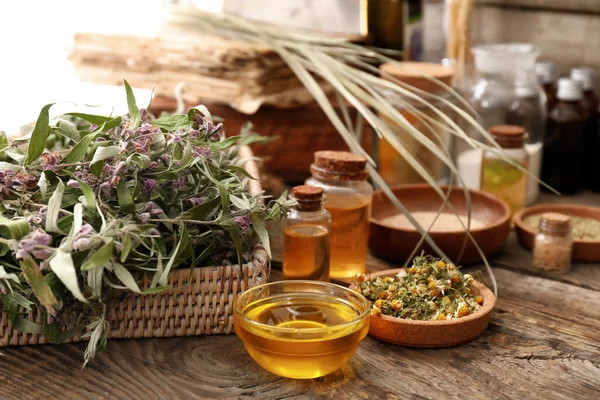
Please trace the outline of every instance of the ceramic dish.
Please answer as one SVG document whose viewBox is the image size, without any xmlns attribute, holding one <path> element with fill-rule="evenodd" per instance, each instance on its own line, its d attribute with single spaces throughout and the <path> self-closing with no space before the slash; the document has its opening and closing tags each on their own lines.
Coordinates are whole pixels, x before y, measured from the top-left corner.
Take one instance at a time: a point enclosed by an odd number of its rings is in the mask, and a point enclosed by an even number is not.
<svg viewBox="0 0 600 400">
<path fill-rule="evenodd" d="M 483 305 L 479 310 L 467 316 L 455 319 L 443 321 L 424 321 L 403 319 L 384 315 L 371 317 L 369 335 L 383 341 L 399 345 L 411 347 L 430 348 L 446 347 L 465 343 L 479 336 L 487 327 L 491 318 L 496 299 L 492 291 L 480 282 L 474 281 L 470 285 L 474 295 L 483 296 Z M 380 277 L 394 277 L 403 269 L 393 269 L 371 274 L 371 278 Z"/>
<path fill-rule="evenodd" d="M 542 204 L 526 208 L 515 213 L 514 218 L 515 228 L 517 235 L 519 244 L 525 248 L 531 250 L 533 246 L 535 231 L 529 227 L 525 225 L 524 220 L 527 216 L 537 214 L 548 212 L 554 212 L 573 215 L 600 220 L 600 208 L 570 204 Z M 595 262 L 600 261 L 600 240 L 573 240 L 573 253 L 572 257 L 574 261 L 583 262 Z"/>
<path fill-rule="evenodd" d="M 373 198 L 370 239 L 370 247 L 373 253 L 388 260 L 399 262 L 403 262 L 408 258 L 422 236 L 413 228 L 402 228 L 384 224 L 383 220 L 388 217 L 400 212 L 381 191 L 376 191 Z M 510 230 L 510 209 L 504 201 L 490 194 L 476 190 L 470 190 L 472 218 L 479 220 L 484 226 L 476 228 L 471 228 L 471 233 L 479 245 L 486 257 L 500 250 L 505 242 Z M 449 231 L 442 231 L 430 232 L 430 235 L 437 245 L 457 264 L 475 263 L 481 261 L 481 257 L 472 242 L 468 241 L 461 256 L 461 251 L 466 235 L 465 230 L 455 230 Z M 392 190 L 399 200 L 412 212 L 424 211 L 437 213 L 443 202 L 436 192 L 428 185 L 424 184 L 417 185 L 402 185 L 393 187 Z M 462 188 L 454 187 L 450 196 L 450 202 L 459 214 L 467 216 L 467 209 L 465 196 Z M 428 254 L 436 253 L 425 243 L 421 248 Z M 442 212 L 453 212 L 447 206 Z M 442 189 L 447 190 L 447 186 Z"/>
</svg>

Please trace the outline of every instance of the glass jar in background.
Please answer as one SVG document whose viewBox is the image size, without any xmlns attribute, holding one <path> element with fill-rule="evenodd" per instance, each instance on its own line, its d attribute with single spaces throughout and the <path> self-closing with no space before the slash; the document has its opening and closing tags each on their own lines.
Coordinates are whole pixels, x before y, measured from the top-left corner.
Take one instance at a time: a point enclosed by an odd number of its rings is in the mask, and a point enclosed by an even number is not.
<svg viewBox="0 0 600 400">
<path fill-rule="evenodd" d="M 453 68 L 443 66 L 439 64 L 419 62 L 405 62 L 400 65 L 391 63 L 384 64 L 380 67 L 383 79 L 394 78 L 414 87 L 442 98 L 447 101 L 452 102 L 456 99 L 448 90 L 428 77 L 433 77 L 447 85 L 451 85 L 454 74 Z M 446 130 L 442 129 L 429 121 L 423 120 L 409 107 L 413 107 L 430 118 L 445 126 L 446 124 L 435 112 L 418 101 L 412 100 L 395 92 L 390 92 L 386 99 L 393 106 L 407 119 L 408 123 L 439 146 L 445 147 L 451 152 L 451 134 Z M 390 185 L 426 182 L 395 149 L 386 139 L 379 139 L 377 152 L 379 171 L 384 180 Z M 434 154 L 411 135 L 406 129 L 398 125 L 384 116 L 379 116 L 387 123 L 402 142 L 423 164 L 437 181 L 444 183 L 448 182 L 449 170 L 445 164 Z M 448 105 L 438 98 L 432 96 L 424 98 L 446 115 L 454 119 L 455 111 Z M 427 123 L 434 131 L 428 128 Z"/>
<path fill-rule="evenodd" d="M 296 200 L 297 204 L 289 213 L 284 223 L 284 251 L 282 268 L 284 279 L 299 279 L 329 281 L 331 215 L 323 208 L 324 196 L 324 190 L 319 187 L 304 185 L 293 187 L 292 192 L 292 198 Z"/>
<path fill-rule="evenodd" d="M 558 89 L 557 94 L 558 102 L 549 114 L 547 130 L 545 138 L 542 171 L 542 180 L 556 190 L 562 194 L 573 194 L 583 190 L 584 186 L 584 163 L 583 159 L 584 149 L 584 137 L 585 113 L 582 104 L 582 91 L 580 85 L 568 78 L 561 78 L 558 82 Z"/>
<path fill-rule="evenodd" d="M 369 174 L 365 169 L 367 161 L 364 156 L 342 151 L 320 151 L 315 153 L 315 160 L 311 167 L 312 177 L 307 180 L 305 184 L 323 188 L 326 196 L 325 208 L 331 213 L 330 258 L 330 278 L 343 280 L 352 279 L 359 273 L 366 273 L 366 261 L 368 250 L 368 245 L 373 188 L 368 181 Z"/>
<path fill-rule="evenodd" d="M 569 216 L 557 213 L 545 213 L 541 216 L 539 230 L 535 237 L 533 249 L 533 261 L 532 263 L 535 268 L 550 272 L 565 273 L 569 271 L 571 266 L 572 248 L 573 243 Z"/>
<path fill-rule="evenodd" d="M 600 154 L 600 128 L 599 124 L 600 120 L 599 109 L 599 100 L 594 88 L 594 76 L 592 68 L 575 68 L 571 70 L 571 79 L 579 82 L 583 91 L 582 106 L 585 114 L 586 120 L 584 128 L 584 177 L 586 188 L 600 193 L 600 164 L 597 159 Z"/>
<path fill-rule="evenodd" d="M 524 169 L 521 169 L 506 160 L 504 156 L 495 152 L 487 151 L 483 153 L 481 173 L 481 190 L 495 195 L 506 201 L 513 213 L 526 206 L 528 177 L 526 172 L 529 162 L 529 156 L 525 148 L 526 133 L 524 127 L 513 125 L 496 125 L 489 128 L 489 132 L 497 143 L 504 151 L 504 155 Z"/>
<path fill-rule="evenodd" d="M 539 62 L 535 64 L 535 72 L 539 83 L 542 87 L 546 96 L 547 100 L 547 110 L 551 110 L 557 102 L 556 94 L 555 75 L 555 68 L 553 63 L 549 62 Z"/>
<path fill-rule="evenodd" d="M 487 130 L 493 125 L 514 124 L 524 127 L 528 136 L 526 148 L 530 158 L 529 171 L 532 175 L 539 178 L 542 159 L 543 141 L 547 116 L 545 94 L 538 82 L 535 73 L 535 63 L 539 53 L 539 47 L 530 44 L 516 43 L 477 46 L 473 48 L 478 79 L 471 91 L 470 102 L 480 118 L 479 122 Z M 461 141 L 457 146 L 457 164 L 461 176 L 469 188 L 476 188 L 480 186 L 479 175 L 473 171 L 479 171 L 481 156 L 481 150 L 471 148 Z M 534 203 L 539 194 L 539 183 L 530 176 L 526 203 Z M 484 139 L 478 131 L 470 129 L 468 134 L 479 141 Z"/>
</svg>

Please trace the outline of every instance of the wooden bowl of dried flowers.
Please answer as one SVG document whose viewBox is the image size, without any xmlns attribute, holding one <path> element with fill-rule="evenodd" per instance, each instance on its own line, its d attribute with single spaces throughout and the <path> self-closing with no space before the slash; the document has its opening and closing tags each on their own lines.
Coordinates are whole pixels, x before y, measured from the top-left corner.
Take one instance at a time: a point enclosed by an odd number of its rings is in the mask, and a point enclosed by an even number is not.
<svg viewBox="0 0 600 400">
<path fill-rule="evenodd" d="M 543 213 L 551 212 L 564 214 L 571 216 L 571 221 L 573 240 L 573 249 L 572 260 L 580 262 L 595 262 L 600 261 L 600 207 L 594 207 L 571 204 L 540 204 L 523 209 L 514 214 L 514 218 L 515 228 L 519 244 L 523 247 L 530 250 L 532 249 L 535 236 L 539 228 L 539 221 Z"/>
<path fill-rule="evenodd" d="M 488 326 L 496 300 L 493 292 L 482 283 L 474 280 L 472 275 L 461 273 L 457 267 L 430 256 L 415 257 L 413 267 L 406 269 L 402 268 L 383 271 L 366 276 L 359 275 L 352 287 L 372 301 L 372 308 L 369 335 L 383 341 L 408 347 L 431 348 L 446 347 L 465 343 L 479 336 Z"/>
</svg>

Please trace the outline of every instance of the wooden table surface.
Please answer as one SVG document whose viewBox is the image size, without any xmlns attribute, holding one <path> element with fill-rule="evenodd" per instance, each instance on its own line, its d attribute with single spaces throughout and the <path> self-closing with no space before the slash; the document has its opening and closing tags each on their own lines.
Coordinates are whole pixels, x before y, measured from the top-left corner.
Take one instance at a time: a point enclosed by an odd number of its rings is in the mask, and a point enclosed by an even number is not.
<svg viewBox="0 0 600 400">
<path fill-rule="evenodd" d="M 235 335 L 165 339 L 111 340 L 107 349 L 85 370 L 80 370 L 85 344 L 0 348 L 0 399 L 34 399 L 41 398 L 64 399 L 168 399 L 211 398 L 308 399 L 317 398 L 344 399 L 449 398 L 472 399 L 600 399 L 600 264 L 574 265 L 570 273 L 560 276 L 539 275 L 530 270 L 531 253 L 520 248 L 512 234 L 504 249 L 491 260 L 498 283 L 499 297 L 490 326 L 480 337 L 467 344 L 443 349 L 415 349 L 395 346 L 367 337 L 352 360 L 341 370 L 323 378 L 305 381 L 285 379 L 266 372 L 252 361 Z M 543 202 L 573 202 L 600 206 L 600 195 L 586 194 L 571 198 L 543 197 Z M 368 264 L 372 271 L 394 267 L 372 257 Z M 277 279 L 281 273 L 275 270 L 272 278 Z"/>
</svg>

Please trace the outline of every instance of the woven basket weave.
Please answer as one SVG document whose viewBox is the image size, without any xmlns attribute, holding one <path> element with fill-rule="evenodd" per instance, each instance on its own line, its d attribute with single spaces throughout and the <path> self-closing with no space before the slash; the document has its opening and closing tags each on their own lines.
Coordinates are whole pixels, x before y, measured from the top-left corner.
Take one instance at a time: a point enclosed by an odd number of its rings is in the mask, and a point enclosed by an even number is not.
<svg viewBox="0 0 600 400">
<path fill-rule="evenodd" d="M 253 250 L 251 261 L 242 266 L 243 276 L 238 265 L 230 266 L 204 267 L 191 269 L 177 269 L 170 272 L 168 278 L 171 289 L 155 295 L 142 295 L 130 293 L 121 301 L 113 305 L 109 313 L 110 330 L 107 337 L 112 338 L 171 337 L 217 334 L 227 334 L 233 332 L 233 304 L 238 295 L 250 288 L 267 282 L 270 271 L 270 260 L 264 248 L 258 244 Z M 45 344 L 49 341 L 44 335 L 21 332 L 14 329 L 6 314 L 2 313 L 0 328 L 0 346 Z M 259 176 L 257 167 L 252 158 L 252 153 L 246 146 L 239 149 L 240 158 L 248 160 L 244 168 L 253 176 Z M 250 181 L 248 190 L 251 194 L 256 195 L 262 191 L 259 181 Z M 32 311 L 26 319 L 40 324 L 42 316 Z M 145 278 L 140 285 L 142 290 L 150 286 L 150 281 Z M 67 342 L 86 340 L 78 334 Z"/>
</svg>

